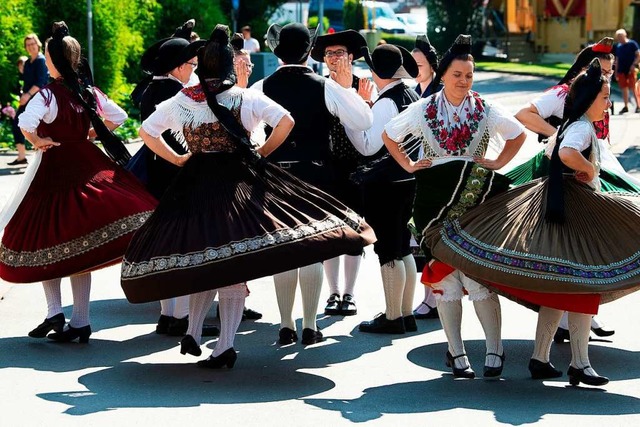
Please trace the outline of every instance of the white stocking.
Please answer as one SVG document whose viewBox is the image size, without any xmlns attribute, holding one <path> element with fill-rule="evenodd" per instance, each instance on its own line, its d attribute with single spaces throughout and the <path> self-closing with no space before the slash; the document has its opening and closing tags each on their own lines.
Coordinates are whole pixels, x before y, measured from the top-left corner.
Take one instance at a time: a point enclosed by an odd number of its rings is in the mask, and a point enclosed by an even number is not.
<svg viewBox="0 0 640 427">
<path fill-rule="evenodd" d="M 186 296 L 182 296 L 174 298 L 175 304 L 174 303 L 173 317 L 177 319 L 183 319 L 188 316 L 189 312 L 189 295 L 184 295 Z"/>
<path fill-rule="evenodd" d="M 340 257 L 336 257 L 331 259 L 325 260 L 323 263 L 324 271 L 327 278 L 330 292 L 330 294 L 340 294 L 339 287 L 339 283 Z"/>
<path fill-rule="evenodd" d="M 202 328 L 205 318 L 214 301 L 217 290 L 209 290 L 194 294 L 189 296 L 189 320 L 186 335 L 191 335 L 199 346 L 201 342 Z"/>
<path fill-rule="evenodd" d="M 570 342 L 572 355 L 571 366 L 580 369 L 586 368 L 585 371 L 588 375 L 596 376 L 598 375 L 594 369 L 590 367 L 588 348 L 591 320 L 591 315 L 580 313 L 569 312 L 568 316 L 570 336 Z"/>
<path fill-rule="evenodd" d="M 437 304 L 440 320 L 448 342 L 448 350 L 453 357 L 465 354 L 465 348 L 461 336 L 462 306 L 461 300 L 445 301 L 439 298 Z M 455 368 L 463 369 L 469 366 L 468 357 L 465 356 L 454 359 Z"/>
<path fill-rule="evenodd" d="M 48 280 L 42 282 L 43 288 L 45 294 L 45 298 L 47 303 L 47 318 L 50 318 L 62 312 L 61 293 L 60 284 L 61 286 L 61 279 L 60 278 L 56 279 Z"/>
<path fill-rule="evenodd" d="M 219 305 L 221 325 L 220 334 L 219 338 L 213 351 L 211 356 L 216 357 L 234 346 L 234 338 L 241 321 L 243 312 L 245 299 L 248 293 L 247 288 L 245 283 L 224 287 L 219 289 Z"/>
<path fill-rule="evenodd" d="M 348 294 L 354 297 L 354 289 L 362 259 L 361 255 L 356 256 L 346 255 L 344 257 L 344 271 L 345 285 L 343 294 Z"/>
<path fill-rule="evenodd" d="M 502 363 L 501 359 L 494 354 L 503 355 L 503 349 L 501 335 L 501 309 L 499 299 L 497 294 L 491 293 L 489 297 L 485 299 L 473 301 L 475 311 L 484 331 L 486 339 L 486 355 L 485 366 L 492 367 L 499 367 Z"/>
<path fill-rule="evenodd" d="M 70 277 L 71 286 L 73 298 L 73 310 L 69 325 L 74 328 L 80 328 L 90 324 L 89 317 L 90 292 L 91 290 L 91 273 L 83 273 L 85 274 L 75 275 Z"/>
<path fill-rule="evenodd" d="M 538 315 L 534 347 L 532 358 L 544 363 L 548 363 L 550 359 L 551 344 L 559 323 L 563 313 L 563 311 L 547 307 L 540 307 Z"/>
<path fill-rule="evenodd" d="M 317 330 L 316 319 L 322 286 L 323 276 L 322 263 L 318 263 L 300 268 L 299 277 L 303 308 L 303 320 L 302 325 L 303 329 L 307 329 Z"/>
<path fill-rule="evenodd" d="M 277 301 L 280 313 L 281 321 L 280 328 L 288 328 L 295 331 L 296 329 L 292 315 L 296 292 L 298 277 L 298 269 L 291 270 L 273 275 Z"/>
<path fill-rule="evenodd" d="M 417 278 L 417 271 L 414 257 L 411 255 L 403 257 L 402 261 L 404 265 L 406 275 L 401 307 L 403 317 L 413 315 L 413 303 Z"/>
<path fill-rule="evenodd" d="M 403 262 L 399 260 L 395 260 L 381 266 L 381 271 L 386 307 L 385 313 L 388 320 L 394 320 L 402 317 L 402 301 L 406 279 L 406 275 L 405 266 Z"/>
</svg>

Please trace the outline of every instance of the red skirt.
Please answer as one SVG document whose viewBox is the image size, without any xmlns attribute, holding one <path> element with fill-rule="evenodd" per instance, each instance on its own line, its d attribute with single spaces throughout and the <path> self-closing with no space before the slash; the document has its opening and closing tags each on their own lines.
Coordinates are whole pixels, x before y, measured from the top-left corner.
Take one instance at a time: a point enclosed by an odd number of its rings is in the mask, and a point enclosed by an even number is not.
<svg viewBox="0 0 640 427">
<path fill-rule="evenodd" d="M 132 174 L 117 166 L 97 147 L 88 141 L 64 143 L 43 153 L 41 163 L 27 192 L 15 213 L 5 228 L 0 247 L 0 277 L 7 281 L 17 283 L 29 283 L 68 276 L 97 269 L 120 261 L 133 234 L 151 214 L 157 203 Z"/>
</svg>

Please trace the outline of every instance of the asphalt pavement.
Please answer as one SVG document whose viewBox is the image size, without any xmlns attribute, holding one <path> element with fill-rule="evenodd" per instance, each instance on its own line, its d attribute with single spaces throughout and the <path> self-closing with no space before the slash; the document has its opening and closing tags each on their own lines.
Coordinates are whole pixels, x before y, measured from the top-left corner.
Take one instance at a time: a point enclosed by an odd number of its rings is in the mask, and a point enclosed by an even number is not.
<svg viewBox="0 0 640 427">
<path fill-rule="evenodd" d="M 506 359 L 502 380 L 487 381 L 481 377 L 484 354 L 483 333 L 470 302 L 463 301 L 463 334 L 472 366 L 480 376 L 473 380 L 454 380 L 444 361 L 446 340 L 438 320 L 419 320 L 418 332 L 401 335 L 369 335 L 358 332 L 357 325 L 384 310 L 384 300 L 377 259 L 368 247 L 355 288 L 359 314 L 353 317 L 323 316 L 321 303 L 317 319 L 327 341 L 306 347 L 298 343 L 282 347 L 277 344 L 279 316 L 271 277 L 249 282 L 251 292 L 246 305 L 264 314 L 262 320 L 242 322 L 236 340 L 238 360 L 233 370 L 201 370 L 194 365 L 214 347 L 216 338 L 206 341 L 201 358 L 180 355 L 178 338 L 155 335 L 154 328 L 159 312 L 159 303 L 132 305 L 126 301 L 119 284 L 119 265 L 93 273 L 91 325 L 94 332 L 88 344 L 59 344 L 27 337 L 27 332 L 41 322 L 47 310 L 41 285 L 0 285 L 0 426 L 115 426 L 146 425 L 302 426 L 355 425 L 413 426 L 524 425 L 637 426 L 640 422 L 640 346 L 637 327 L 640 292 L 601 307 L 600 318 L 617 333 L 608 340 L 594 340 L 589 347 L 592 364 L 600 374 L 609 376 L 612 382 L 601 388 L 569 386 L 566 375 L 553 381 L 531 381 L 527 367 L 532 348 L 537 314 L 502 298 L 503 336 Z M 542 78 L 477 72 L 475 89 L 513 111 L 554 82 Z M 640 174 L 640 114 L 628 114 L 611 118 L 612 148 L 630 172 Z M 20 176 L 19 169 L 3 166 L 14 158 L 12 153 L 0 153 L 0 206 L 7 201 Z M 565 372 L 570 360 L 569 343 L 552 346 L 551 361 Z M 531 136 L 516 162 L 525 160 L 541 148 Z M 66 317 L 71 315 L 71 291 L 66 278 L 62 285 Z M 301 306 L 299 294 L 294 312 L 300 330 Z M 422 300 L 423 288 L 418 284 L 414 305 Z M 217 323 L 212 310 L 208 323 Z M 326 284 L 322 299 L 329 296 Z"/>
</svg>

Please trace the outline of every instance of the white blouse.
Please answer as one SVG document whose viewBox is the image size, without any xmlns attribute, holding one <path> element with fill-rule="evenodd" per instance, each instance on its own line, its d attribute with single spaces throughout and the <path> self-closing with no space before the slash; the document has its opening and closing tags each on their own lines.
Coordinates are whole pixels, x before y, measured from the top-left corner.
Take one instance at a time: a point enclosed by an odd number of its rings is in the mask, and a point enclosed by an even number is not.
<svg viewBox="0 0 640 427">
<path fill-rule="evenodd" d="M 46 88 L 38 92 L 27 105 L 25 110 L 19 117 L 19 127 L 24 130 L 31 133 L 35 132 L 41 121 L 50 124 L 56 119 L 58 111 L 58 106 L 55 96 L 50 90 Z M 122 124 L 128 117 L 126 112 L 99 90 L 94 91 L 98 105 L 98 114 L 105 119 L 118 125 Z M 51 96 L 51 101 L 48 106 L 45 103 L 45 99 Z"/>
<path fill-rule="evenodd" d="M 568 93 L 566 88 L 562 86 L 557 86 L 546 91 L 534 99 L 531 103 L 537 110 L 540 116 L 544 119 L 554 116 L 561 118 L 563 118 L 565 99 Z"/>
<path fill-rule="evenodd" d="M 142 124 L 142 128 L 153 137 L 158 137 L 165 131 L 169 129 L 181 133 L 185 125 L 194 128 L 204 123 L 214 123 L 218 120 L 206 102 L 199 102 L 189 97 L 180 91 L 173 97 L 159 104 L 156 109 Z M 287 110 L 260 92 L 252 89 L 244 89 L 236 87 L 232 88 L 216 96 L 220 104 L 230 109 L 240 106 L 240 118 L 243 126 L 250 132 L 254 131 L 263 120 L 271 127 L 275 127 L 284 116 L 292 117 Z"/>
</svg>

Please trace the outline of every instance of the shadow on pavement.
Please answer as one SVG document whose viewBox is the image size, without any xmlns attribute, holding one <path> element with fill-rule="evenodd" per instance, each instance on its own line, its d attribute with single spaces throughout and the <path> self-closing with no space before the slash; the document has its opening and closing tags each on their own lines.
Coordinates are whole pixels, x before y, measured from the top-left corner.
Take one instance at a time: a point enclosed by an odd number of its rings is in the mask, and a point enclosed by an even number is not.
<svg viewBox="0 0 640 427">
<path fill-rule="evenodd" d="M 343 418 L 355 423 L 366 422 L 380 418 L 385 414 L 426 413 L 460 408 L 465 409 L 492 411 L 496 422 L 518 425 L 538 422 L 548 414 L 579 415 L 619 415 L 640 413 L 640 400 L 636 398 L 607 392 L 605 388 L 571 387 L 566 376 L 550 381 L 537 381 L 530 379 L 527 365 L 532 347 L 531 341 L 511 340 L 504 343 L 507 358 L 502 380 L 485 380 L 481 378 L 484 349 L 484 341 L 466 341 L 466 349 L 478 376 L 475 380 L 453 379 L 450 369 L 444 366 L 445 343 L 439 343 L 414 349 L 407 355 L 410 361 L 426 368 L 443 371 L 442 377 L 434 380 L 394 384 L 366 389 L 360 398 L 349 400 L 327 399 L 305 399 L 305 402 L 325 410 L 340 411 Z M 622 380 L 636 378 L 640 375 L 640 368 L 637 363 L 638 353 L 591 345 L 590 350 L 591 360 L 599 373 L 607 376 L 612 380 Z M 570 349 L 568 343 L 552 347 L 552 361 L 559 367 L 565 368 L 570 360 Z"/>
<path fill-rule="evenodd" d="M 617 156 L 623 168 L 628 172 L 640 172 L 640 146 L 632 146 L 627 148 L 624 152 Z"/>
</svg>

